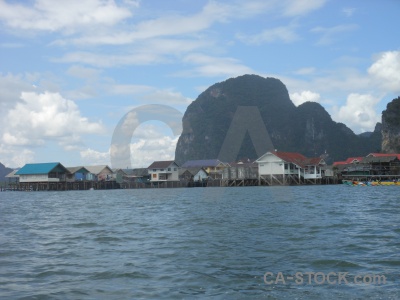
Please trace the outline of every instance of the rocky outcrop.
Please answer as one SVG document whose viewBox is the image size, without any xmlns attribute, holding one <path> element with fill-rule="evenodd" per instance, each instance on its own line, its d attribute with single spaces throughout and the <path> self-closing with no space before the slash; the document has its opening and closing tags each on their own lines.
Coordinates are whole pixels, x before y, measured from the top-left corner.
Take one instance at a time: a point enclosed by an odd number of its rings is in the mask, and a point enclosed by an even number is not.
<svg viewBox="0 0 400 300">
<path fill-rule="evenodd" d="M 235 127 L 238 134 L 237 141 L 229 139 L 232 148 L 236 148 L 238 140 L 242 145 L 237 152 L 236 159 L 245 158 L 258 158 L 261 146 L 254 148 L 254 139 L 259 138 L 264 139 L 264 132 L 261 127 L 265 127 L 274 148 L 280 151 L 299 152 L 308 157 L 330 154 L 326 160 L 343 160 L 350 156 L 359 156 L 380 150 L 381 143 L 380 132 L 372 133 L 368 136 L 358 136 L 353 131 L 343 124 L 334 122 L 324 108 L 318 103 L 308 102 L 296 107 L 290 99 L 286 86 L 280 80 L 273 78 L 265 78 L 255 75 L 244 75 L 213 85 L 199 95 L 197 99 L 190 104 L 183 117 L 183 131 L 178 141 L 175 154 L 175 158 L 178 163 L 182 163 L 188 160 L 218 158 L 225 161 L 220 149 L 226 149 L 226 136 L 232 133 L 232 124 L 239 107 L 257 107 L 257 114 L 241 116 L 244 127 L 252 126 L 250 121 L 262 118 L 261 125 L 244 135 Z M 256 136 L 259 128 L 260 135 Z M 265 145 L 265 151 L 269 150 Z"/>
<path fill-rule="evenodd" d="M 13 169 L 5 167 L 1 162 L 0 164 L 0 182 L 5 182 L 6 180 L 5 176 L 12 172 L 13 170 Z"/>
<path fill-rule="evenodd" d="M 390 102 L 387 106 L 386 110 L 382 111 L 382 152 L 387 153 L 400 153 L 400 96 Z"/>
</svg>

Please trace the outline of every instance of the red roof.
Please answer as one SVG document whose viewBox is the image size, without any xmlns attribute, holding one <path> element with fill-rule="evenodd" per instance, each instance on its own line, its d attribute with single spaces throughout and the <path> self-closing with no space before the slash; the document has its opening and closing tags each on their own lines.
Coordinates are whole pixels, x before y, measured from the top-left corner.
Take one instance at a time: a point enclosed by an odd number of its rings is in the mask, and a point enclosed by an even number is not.
<svg viewBox="0 0 400 300">
<path fill-rule="evenodd" d="M 319 165 L 322 159 L 321 157 L 308 158 L 303 155 L 299 153 L 289 152 L 279 152 L 273 151 L 271 153 L 285 161 L 293 163 L 301 167 L 303 167 L 307 165 Z"/>
<path fill-rule="evenodd" d="M 368 157 L 372 156 L 375 157 L 391 157 L 395 156 L 396 157 L 400 160 L 400 154 L 391 153 L 393 154 L 387 153 L 371 153 L 366 156 Z"/>
<path fill-rule="evenodd" d="M 348 157 L 346 161 L 341 161 L 335 162 L 333 163 L 334 167 L 336 165 L 342 165 L 355 163 L 354 162 L 356 159 L 359 163 L 360 162 L 363 160 L 363 157 L 350 157 L 349 159 Z"/>
</svg>

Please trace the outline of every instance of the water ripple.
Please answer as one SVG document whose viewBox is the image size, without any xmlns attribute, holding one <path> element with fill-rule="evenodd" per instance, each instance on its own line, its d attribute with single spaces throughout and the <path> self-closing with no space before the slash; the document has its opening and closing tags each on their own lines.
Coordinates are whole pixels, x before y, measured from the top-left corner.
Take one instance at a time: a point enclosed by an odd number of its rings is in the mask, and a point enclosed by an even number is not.
<svg viewBox="0 0 400 300">
<path fill-rule="evenodd" d="M 397 190 L 384 188 L 350 189 L 344 186 L 306 186 L 302 187 L 273 187 L 168 189 L 53 192 L 0 192 L 0 298 L 11 299 L 180 299 L 206 298 L 227 299 L 399 299 L 400 234 L 399 221 L 400 207 Z M 347 272 L 352 275 L 381 274 L 387 276 L 387 285 L 339 285 L 297 284 L 293 281 L 269 285 L 264 282 L 265 272 L 281 273 L 287 276 L 300 272 Z"/>
</svg>

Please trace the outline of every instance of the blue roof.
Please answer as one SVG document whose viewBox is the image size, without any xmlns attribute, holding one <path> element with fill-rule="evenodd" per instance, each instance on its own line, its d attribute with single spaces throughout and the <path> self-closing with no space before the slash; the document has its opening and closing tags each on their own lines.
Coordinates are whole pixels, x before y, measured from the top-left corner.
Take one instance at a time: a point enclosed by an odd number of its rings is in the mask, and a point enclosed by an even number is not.
<svg viewBox="0 0 400 300">
<path fill-rule="evenodd" d="M 15 174 L 18 175 L 43 174 L 47 174 L 53 171 L 54 172 L 67 172 L 67 170 L 61 163 L 57 162 L 52 162 L 54 163 L 43 163 L 31 164 L 27 164 L 16 172 Z"/>
<path fill-rule="evenodd" d="M 221 160 L 215 159 L 210 159 L 206 160 L 193 160 L 185 162 L 181 167 L 183 168 L 202 167 L 215 167 L 219 165 L 220 164 L 225 164 L 220 161 Z"/>
</svg>

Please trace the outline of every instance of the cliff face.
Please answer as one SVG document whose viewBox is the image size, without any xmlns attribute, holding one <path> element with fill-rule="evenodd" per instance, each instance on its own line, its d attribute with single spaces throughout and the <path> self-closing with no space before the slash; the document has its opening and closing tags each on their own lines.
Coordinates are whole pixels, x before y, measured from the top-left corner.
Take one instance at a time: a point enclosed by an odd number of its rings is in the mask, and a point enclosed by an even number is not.
<svg viewBox="0 0 400 300">
<path fill-rule="evenodd" d="M 202 93 L 188 108 L 183 117 L 183 132 L 177 144 L 175 158 L 179 164 L 188 160 L 217 158 L 224 160 L 221 149 L 226 138 L 233 120 L 238 107 L 249 106 L 257 107 L 259 113 L 240 116 L 245 128 L 251 127 L 243 138 L 239 129 L 237 138 L 241 144 L 240 148 L 235 159 L 246 157 L 251 158 L 258 158 L 259 154 L 253 146 L 255 140 L 257 136 L 258 125 L 256 131 L 250 122 L 260 116 L 270 138 L 274 149 L 281 151 L 299 152 L 307 156 L 318 156 L 327 152 L 329 156 L 328 160 L 339 160 L 355 155 L 363 155 L 380 150 L 380 132 L 371 134 L 374 138 L 356 135 L 343 124 L 334 122 L 322 106 L 316 103 L 309 102 L 296 107 L 290 99 L 285 85 L 277 79 L 260 77 L 255 75 L 245 75 L 236 78 L 232 78 L 220 83 L 215 84 Z M 258 137 L 264 139 L 264 131 L 260 130 Z M 237 141 L 232 141 L 233 149 Z M 265 148 L 265 152 L 272 149 Z"/>
<path fill-rule="evenodd" d="M 9 174 L 9 173 L 13 171 L 13 169 L 5 167 L 1 162 L 0 165 L 0 182 L 5 182 L 6 180 L 5 176 Z"/>
<path fill-rule="evenodd" d="M 382 112 L 382 152 L 387 153 L 400 153 L 400 96 L 390 102 L 387 106 L 386 110 Z"/>
</svg>

